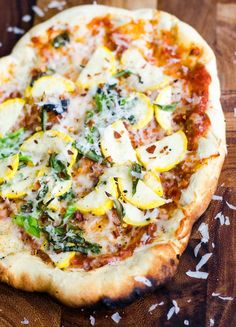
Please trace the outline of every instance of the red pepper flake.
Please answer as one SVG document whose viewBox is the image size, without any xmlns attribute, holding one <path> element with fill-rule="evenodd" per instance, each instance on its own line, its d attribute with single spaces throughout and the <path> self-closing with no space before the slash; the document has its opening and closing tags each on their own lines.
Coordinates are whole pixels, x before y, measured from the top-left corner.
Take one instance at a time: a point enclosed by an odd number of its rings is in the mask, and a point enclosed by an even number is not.
<svg viewBox="0 0 236 327">
<path fill-rule="evenodd" d="M 74 215 L 75 219 L 80 222 L 82 222 L 84 219 L 84 217 L 82 213 L 78 211 L 76 211 Z"/>
<path fill-rule="evenodd" d="M 145 150 L 149 153 L 152 154 L 153 154 L 156 148 L 156 145 L 153 145 L 149 147 Z"/>
<path fill-rule="evenodd" d="M 114 137 L 117 139 L 121 138 L 121 134 L 119 132 L 115 131 L 114 132 Z"/>
<path fill-rule="evenodd" d="M 164 153 L 166 150 L 167 152 L 168 146 L 164 146 L 160 151 L 160 153 Z"/>
</svg>

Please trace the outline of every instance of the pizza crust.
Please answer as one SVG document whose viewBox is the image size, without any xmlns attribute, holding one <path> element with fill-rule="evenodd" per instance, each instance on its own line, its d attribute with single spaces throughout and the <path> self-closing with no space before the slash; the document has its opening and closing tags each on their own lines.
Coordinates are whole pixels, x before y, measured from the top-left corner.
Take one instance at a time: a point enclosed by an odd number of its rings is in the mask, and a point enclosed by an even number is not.
<svg viewBox="0 0 236 327">
<path fill-rule="evenodd" d="M 1 280 L 15 287 L 29 291 L 47 292 L 67 305 L 75 307 L 92 304 L 101 301 L 108 304 L 122 300 L 132 299 L 144 291 L 154 288 L 173 276 L 176 271 L 179 257 L 187 246 L 193 224 L 196 220 L 206 209 L 216 188 L 218 179 L 225 156 L 225 127 L 224 118 L 220 102 L 220 90 L 214 53 L 198 33 L 190 26 L 180 21 L 175 17 L 160 11 L 160 17 L 168 26 L 177 23 L 180 31 L 180 38 L 190 43 L 195 42 L 205 50 L 201 59 L 211 76 L 212 80 L 210 87 L 209 105 L 208 112 L 211 122 L 210 130 L 217 139 L 219 156 L 212 159 L 192 176 L 189 187 L 182 192 L 181 203 L 183 207 L 184 214 L 181 218 L 176 234 L 176 238 L 171 241 L 144 247 L 125 260 L 87 272 L 80 270 L 73 269 L 66 271 L 47 265 L 38 257 L 31 255 L 27 251 L 23 252 L 20 246 L 16 253 L 7 255 L 0 260 Z M 34 64 L 34 51 L 27 45 L 32 36 L 39 35 L 56 22 L 67 22 L 71 24 L 78 23 L 79 19 L 90 19 L 95 16 L 110 13 L 138 18 L 153 17 L 156 10 L 147 9 L 132 11 L 96 5 L 97 6 L 83 6 L 72 8 L 35 27 L 30 31 L 18 42 L 11 55 L 0 60 L 0 72 L 6 63 L 17 63 L 17 68 L 21 76 L 22 88 L 26 86 L 28 72 Z M 140 282 L 136 280 L 135 277 L 146 277 L 151 283 Z M 206 143 L 211 142 L 209 136 Z"/>
</svg>

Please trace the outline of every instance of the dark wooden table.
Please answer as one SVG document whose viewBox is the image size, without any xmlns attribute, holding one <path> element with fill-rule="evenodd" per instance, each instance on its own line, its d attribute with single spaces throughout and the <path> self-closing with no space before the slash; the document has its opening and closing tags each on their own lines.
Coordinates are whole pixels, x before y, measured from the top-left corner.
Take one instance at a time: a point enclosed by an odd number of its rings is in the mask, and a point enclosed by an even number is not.
<svg viewBox="0 0 236 327">
<path fill-rule="evenodd" d="M 212 201 L 208 209 L 195 226 L 192 235 L 190 242 L 181 260 L 177 275 L 172 281 L 145 297 L 124 308 L 108 309 L 104 307 L 93 309 L 71 309 L 59 304 L 48 296 L 44 294 L 31 294 L 15 290 L 3 284 L 0 284 L 0 327 L 24 326 L 47 327 L 78 327 L 91 326 L 89 317 L 93 316 L 95 320 L 95 326 L 116 326 L 110 317 L 117 311 L 122 318 L 119 323 L 119 327 L 184 326 L 200 327 L 205 326 L 232 327 L 236 326 L 236 211 L 229 208 L 226 202 L 236 205 L 236 118 L 234 114 L 234 108 L 236 108 L 236 1 L 224 0 L 159 0 L 158 8 L 172 13 L 193 26 L 198 30 L 214 49 L 217 57 L 222 90 L 222 102 L 227 123 L 227 133 L 228 155 L 224 165 L 216 194 L 223 196 L 223 201 Z M 8 54 L 20 36 L 11 32 L 7 32 L 7 28 L 16 26 L 27 31 L 32 25 L 44 20 L 58 12 L 58 9 L 48 9 L 49 0 L 0 0 L 0 46 L 0 56 Z M 129 8 L 148 7 L 157 8 L 157 0 L 108 0 L 96 2 L 105 4 Z M 208 252 L 214 253 L 202 270 L 208 272 L 210 276 L 206 280 L 190 278 L 186 275 L 186 271 L 194 269 L 201 255 Z M 209 225 L 210 241 L 201 247 L 200 256 L 196 258 L 193 253 L 194 247 L 199 243 L 200 235 L 198 228 L 203 221 Z M 172 305 L 172 300 L 176 300 L 180 309 L 179 313 L 167 321 L 167 314 Z M 224 215 L 229 217 L 230 225 L 220 225 L 219 220 L 213 219 L 220 210 Z M 91 3 L 91 1 L 67 0 L 64 8 L 84 3 Z M 45 13 L 44 17 L 40 17 L 32 11 L 33 4 L 39 6 Z M 223 300 L 211 293 L 220 293 L 220 295 L 233 297 L 233 300 Z M 150 306 L 161 302 L 165 303 L 149 313 Z M 28 22 L 21 21 L 23 15 L 29 15 L 33 18 Z"/>
</svg>

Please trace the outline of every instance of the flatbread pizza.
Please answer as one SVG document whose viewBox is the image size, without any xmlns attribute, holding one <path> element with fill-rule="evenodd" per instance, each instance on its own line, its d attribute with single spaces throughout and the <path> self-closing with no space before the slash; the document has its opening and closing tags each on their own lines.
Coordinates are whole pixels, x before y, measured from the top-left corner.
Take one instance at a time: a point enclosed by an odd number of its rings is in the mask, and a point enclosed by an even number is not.
<svg viewBox="0 0 236 327">
<path fill-rule="evenodd" d="M 132 11 L 97 5 L 71 8 L 30 30 L 17 44 L 10 55 L 0 59 L 0 279 L 16 288 L 32 291 L 47 292 L 67 305 L 74 306 L 90 305 L 100 301 L 107 303 L 132 299 L 135 295 L 164 283 L 175 274 L 180 257 L 187 245 L 194 222 L 206 209 L 215 190 L 225 155 L 225 124 L 220 102 L 220 90 L 214 53 L 203 39 L 193 28 L 167 13 L 150 9 Z"/>
</svg>

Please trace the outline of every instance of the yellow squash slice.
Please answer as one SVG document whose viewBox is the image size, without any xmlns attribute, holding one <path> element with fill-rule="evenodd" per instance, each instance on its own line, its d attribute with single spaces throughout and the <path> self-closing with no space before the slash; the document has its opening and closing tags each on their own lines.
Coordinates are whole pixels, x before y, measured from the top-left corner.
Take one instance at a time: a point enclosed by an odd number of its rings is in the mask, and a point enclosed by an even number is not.
<svg viewBox="0 0 236 327">
<path fill-rule="evenodd" d="M 25 102 L 23 99 L 19 98 L 14 98 L 16 99 L 11 99 L 7 100 L 0 104 L 0 135 L 3 136 L 14 127 L 21 113 L 24 106 Z"/>
<path fill-rule="evenodd" d="M 155 117 L 160 126 L 169 134 L 173 133 L 172 132 L 172 112 L 170 111 L 161 110 L 156 104 L 155 106 Z M 170 105 L 172 102 L 172 87 L 170 86 L 168 86 L 163 89 L 160 92 L 157 97 L 155 101 L 155 103 L 162 106 L 166 105 Z"/>
<path fill-rule="evenodd" d="M 136 122 L 133 126 L 132 124 L 132 129 L 140 129 L 144 127 L 152 120 L 153 116 L 153 107 L 149 98 L 143 94 L 141 93 L 137 93 L 135 96 L 136 100 L 133 107 L 132 108 L 132 112 L 136 118 L 137 120 L 137 124 Z"/>
<path fill-rule="evenodd" d="M 113 162 L 117 164 L 123 164 L 129 162 L 133 162 L 137 161 L 135 151 L 132 146 L 129 136 L 129 134 L 122 121 L 118 121 L 105 128 L 103 134 L 101 141 L 101 150 L 103 154 L 106 158 L 110 157 Z"/>
<path fill-rule="evenodd" d="M 13 178 L 8 182 L 1 185 L 0 190 L 0 195 L 5 198 L 14 199 L 23 197 L 32 187 L 36 179 L 37 174 L 37 170 L 34 167 L 24 166 L 18 170 L 17 171 Z"/>
<path fill-rule="evenodd" d="M 62 269 L 67 268 L 70 264 L 71 259 L 75 256 L 75 252 L 73 251 L 69 252 L 64 252 L 56 254 L 57 253 L 51 254 L 49 254 L 50 257 L 54 263 L 57 268 Z"/>
<path fill-rule="evenodd" d="M 76 159 L 77 154 L 77 150 L 72 146 L 73 140 L 70 136 L 64 133 L 54 130 L 50 130 L 45 132 L 39 132 L 34 134 L 23 143 L 20 149 L 21 153 L 30 157 L 33 165 L 39 165 L 47 162 L 49 158 L 50 154 L 58 154 L 58 158 L 62 161 L 68 163 L 68 171 L 72 166 Z"/>
<path fill-rule="evenodd" d="M 147 212 L 146 214 L 141 210 L 129 203 L 126 203 L 122 202 L 122 205 L 124 209 L 124 214 L 123 221 L 127 224 L 134 226 L 144 226 L 149 224 L 153 222 L 157 218 L 158 214 L 158 209 L 154 209 L 152 213 Z"/>
<path fill-rule="evenodd" d="M 162 185 L 160 179 L 160 177 L 156 174 L 150 171 L 148 171 L 144 174 L 143 181 L 143 182 L 157 194 L 160 196 L 163 196 L 163 190 Z"/>
<path fill-rule="evenodd" d="M 159 141 L 146 145 L 140 147 L 136 150 L 137 156 L 144 166 L 149 170 L 155 170 L 161 172 L 167 171 L 171 169 L 184 159 L 187 151 L 187 139 L 185 134 L 183 131 L 179 131 L 169 136 L 165 137 Z"/>
<path fill-rule="evenodd" d="M 146 61 L 141 53 L 138 49 L 131 48 L 125 51 L 122 56 L 121 61 L 122 68 L 125 70 L 130 70 L 131 74 L 126 80 L 130 88 L 140 92 L 144 92 L 150 90 L 154 90 L 163 87 L 169 83 L 170 78 L 166 75 L 164 73 L 162 68 L 156 66 L 151 64 Z"/>
<path fill-rule="evenodd" d="M 114 54 L 107 48 L 103 46 L 97 48 L 90 59 L 85 67 L 80 74 L 77 83 L 79 87 L 84 88 L 88 88 L 99 85 L 99 84 L 106 83 L 111 76 L 115 74 L 116 70 L 116 63 Z"/>
<path fill-rule="evenodd" d="M 125 178 L 118 178 L 118 186 L 122 196 L 126 201 L 141 209 L 152 209 L 160 206 L 166 203 L 165 199 L 162 198 L 149 187 L 141 180 L 139 180 L 137 184 L 135 193 L 133 195 L 133 187 L 131 174 L 127 174 Z"/>
<path fill-rule="evenodd" d="M 75 90 L 75 86 L 73 82 L 66 78 L 62 76 L 56 75 L 52 76 L 44 76 L 40 78 L 35 81 L 32 87 L 28 87 L 26 90 L 26 97 L 40 98 L 45 95 L 47 96 L 64 95 L 65 93 L 69 93 L 74 91 Z"/>
<path fill-rule="evenodd" d="M 95 215 L 102 215 L 104 214 L 113 207 L 113 202 L 111 197 L 116 198 L 118 197 L 117 188 L 116 184 L 113 178 L 109 178 L 106 182 L 107 183 L 102 182 L 90 193 L 83 198 L 78 200 L 76 206 L 77 204 L 77 209 L 83 213 L 87 213 L 89 212 Z"/>
<path fill-rule="evenodd" d="M 19 154 L 16 154 L 0 160 L 0 183 L 5 182 L 3 181 L 8 181 L 13 178 L 13 177 L 16 173 L 19 163 Z"/>
</svg>

